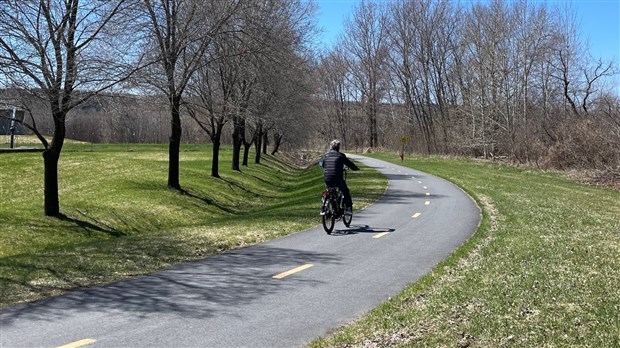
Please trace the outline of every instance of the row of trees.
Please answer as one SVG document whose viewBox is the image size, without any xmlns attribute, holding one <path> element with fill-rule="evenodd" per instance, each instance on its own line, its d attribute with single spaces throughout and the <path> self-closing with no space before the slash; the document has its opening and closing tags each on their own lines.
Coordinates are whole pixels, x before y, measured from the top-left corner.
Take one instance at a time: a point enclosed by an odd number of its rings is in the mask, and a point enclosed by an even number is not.
<svg viewBox="0 0 620 348">
<path fill-rule="evenodd" d="M 84 116 L 87 102 L 97 107 L 106 103 L 92 101 L 96 95 L 129 92 L 142 95 L 137 100 L 165 99 L 170 121 L 168 187 L 181 190 L 179 179 L 179 155 L 182 133 L 181 114 L 187 114 L 197 122 L 214 144 L 212 175 L 218 177 L 218 156 L 224 124 L 232 122 L 234 149 L 233 168 L 239 170 L 241 147 L 245 147 L 244 163 L 247 164 L 247 149 L 252 145 L 262 148 L 269 129 L 273 132 L 277 147 L 285 132 L 292 131 L 290 116 L 306 109 L 309 84 L 307 80 L 308 39 L 313 30 L 313 5 L 300 0 L 105 0 L 8 0 L 0 3 L 0 83 L 16 94 L 7 99 L 29 112 L 30 118 L 23 124 L 39 137 L 44 146 L 45 215 L 61 217 L 58 199 L 58 162 L 66 135 L 66 122 L 73 115 Z M 50 143 L 41 133 L 35 113 L 46 109 L 47 123 L 53 123 L 53 135 Z"/>
<path fill-rule="evenodd" d="M 384 146 L 396 148 L 404 136 L 412 135 L 414 150 L 429 153 L 454 153 L 489 157 L 504 156 L 523 162 L 542 162 L 561 167 L 584 164 L 615 168 L 620 164 L 620 103 L 616 84 L 611 83 L 618 73 L 615 63 L 592 58 L 578 34 L 578 12 L 546 3 L 525 1 L 507 2 L 498 0 L 478 3 L 463 3 L 448 1 L 395 0 L 385 3 L 362 1 L 346 24 L 345 31 L 336 47 L 323 54 L 320 60 L 321 97 L 326 101 L 319 110 L 327 126 L 318 130 L 327 137 L 341 137 L 347 146 Z"/>
<path fill-rule="evenodd" d="M 10 0 L 0 1 L 0 98 L 29 112 L 24 126 L 38 136 L 45 148 L 45 214 L 60 216 L 58 197 L 58 161 L 67 132 L 79 139 L 101 141 L 158 142 L 167 137 L 169 144 L 168 187 L 179 190 L 179 149 L 184 135 L 186 140 L 208 139 L 213 145 L 211 176 L 219 177 L 219 148 L 226 141 L 233 145 L 233 170 L 248 164 L 249 149 L 255 145 L 257 164 L 270 139 L 275 153 L 284 138 L 298 146 L 323 146 L 332 138 L 340 138 L 347 148 L 373 147 L 400 148 L 403 137 L 412 136 L 411 150 L 428 153 L 453 153 L 488 157 L 505 156 L 516 161 L 542 163 L 559 167 L 590 166 L 617 169 L 620 164 L 620 99 L 612 78 L 618 76 L 617 65 L 590 57 L 578 34 L 576 12 L 545 3 L 493 1 L 476 3 L 404 0 L 384 2 L 361 1 L 345 24 L 345 31 L 336 46 L 319 54 L 312 51 L 314 4 L 306 0 Z M 52 134 L 51 143 L 41 134 Z"/>
</svg>

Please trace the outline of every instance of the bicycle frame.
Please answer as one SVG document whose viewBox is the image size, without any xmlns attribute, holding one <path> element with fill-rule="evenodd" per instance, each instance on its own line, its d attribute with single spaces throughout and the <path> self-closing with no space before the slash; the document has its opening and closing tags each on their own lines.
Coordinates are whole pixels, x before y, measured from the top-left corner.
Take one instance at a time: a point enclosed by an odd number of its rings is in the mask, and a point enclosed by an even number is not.
<svg viewBox="0 0 620 348">
<path fill-rule="evenodd" d="M 324 210 L 328 204 L 332 204 L 332 207 L 335 207 L 334 212 L 334 218 L 339 219 L 342 215 L 344 210 L 343 205 L 344 196 L 342 192 L 337 188 L 327 188 L 323 191 L 322 214 L 326 212 Z"/>
</svg>

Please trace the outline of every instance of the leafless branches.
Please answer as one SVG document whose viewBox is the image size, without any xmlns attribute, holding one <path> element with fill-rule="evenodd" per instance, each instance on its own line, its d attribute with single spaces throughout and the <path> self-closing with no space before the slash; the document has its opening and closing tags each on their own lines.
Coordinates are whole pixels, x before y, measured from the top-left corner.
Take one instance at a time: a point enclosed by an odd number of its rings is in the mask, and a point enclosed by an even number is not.
<svg viewBox="0 0 620 348">
<path fill-rule="evenodd" d="M 428 153 L 455 153 L 489 157 L 506 157 L 523 162 L 538 161 L 556 144 L 574 138 L 568 134 L 575 123 L 583 123 L 582 133 L 601 134 L 596 130 L 606 124 L 615 125 L 603 130 L 618 143 L 617 127 L 618 111 L 614 110 L 618 97 L 612 78 L 618 76 L 617 62 L 606 62 L 587 55 L 587 47 L 578 35 L 577 13 L 569 7 L 544 3 L 496 1 L 460 4 L 450 1 L 423 2 L 410 0 L 395 0 L 382 7 L 374 3 L 362 2 L 351 20 L 339 46 L 321 60 L 321 95 L 333 102 L 322 109 L 327 117 L 323 123 L 342 134 L 355 132 L 357 124 L 354 118 L 345 119 L 343 111 L 361 107 L 368 115 L 373 108 L 368 108 L 376 92 L 376 118 L 379 130 L 377 142 L 371 135 L 362 140 L 365 146 L 400 146 L 400 139 L 409 133 L 413 139 L 411 148 Z M 338 104 L 337 89 L 346 86 L 352 90 Z M 334 64 L 336 57 L 344 57 L 345 64 Z M 330 134 L 329 130 L 320 127 L 319 134 Z M 387 40 L 375 40 L 381 32 Z M 379 83 L 372 88 L 373 75 Z M 378 73 L 374 74 L 371 66 L 376 66 Z M 592 140 L 602 141 L 599 135 Z M 617 150 L 613 158 L 620 158 Z"/>
</svg>

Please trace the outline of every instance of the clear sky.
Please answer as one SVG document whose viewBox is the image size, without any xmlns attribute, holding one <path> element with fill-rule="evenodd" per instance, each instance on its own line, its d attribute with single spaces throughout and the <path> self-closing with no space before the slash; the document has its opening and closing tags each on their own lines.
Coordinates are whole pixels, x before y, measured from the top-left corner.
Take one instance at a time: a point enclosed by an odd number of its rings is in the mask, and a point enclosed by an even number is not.
<svg viewBox="0 0 620 348">
<path fill-rule="evenodd" d="M 576 7 L 578 20 L 581 20 L 580 26 L 582 38 L 589 40 L 591 53 L 596 58 L 601 58 L 608 60 L 620 61 L 620 0 L 588 0 L 562 1 L 554 0 L 548 2 L 553 4 L 570 3 Z M 350 15 L 354 7 L 360 0 L 316 0 L 319 7 L 319 25 L 324 31 L 320 38 L 322 46 L 329 47 L 333 45 L 343 29 L 344 18 Z M 380 1 L 390 1 L 388 0 L 376 0 Z"/>
</svg>

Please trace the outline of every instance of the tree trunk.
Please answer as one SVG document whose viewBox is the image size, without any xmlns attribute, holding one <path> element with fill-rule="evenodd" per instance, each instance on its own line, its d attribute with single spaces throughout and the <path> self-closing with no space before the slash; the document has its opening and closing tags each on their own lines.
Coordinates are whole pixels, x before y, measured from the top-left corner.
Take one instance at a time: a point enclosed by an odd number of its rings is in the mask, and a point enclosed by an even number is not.
<svg viewBox="0 0 620 348">
<path fill-rule="evenodd" d="M 211 176 L 216 178 L 220 178 L 219 173 L 219 156 L 221 145 L 221 136 L 222 132 L 223 124 L 218 124 L 215 131 L 211 137 L 212 145 L 213 143 L 212 154 L 212 159 Z"/>
<path fill-rule="evenodd" d="M 180 117 L 180 108 L 181 96 L 173 96 L 170 102 L 172 119 L 171 120 L 171 133 L 169 147 L 169 160 L 168 183 L 168 187 L 174 189 L 181 190 L 179 179 L 179 174 L 180 148 L 182 131 Z"/>
<path fill-rule="evenodd" d="M 283 134 L 279 133 L 275 132 L 277 133 L 274 133 L 274 143 L 271 155 L 275 155 L 278 151 L 281 144 L 283 138 Z"/>
<path fill-rule="evenodd" d="M 379 146 L 378 141 L 377 120 L 377 110 L 375 106 L 373 106 L 373 115 L 371 121 L 372 143 L 372 147 L 377 147 Z"/>
<path fill-rule="evenodd" d="M 262 146 L 262 152 L 263 154 L 267 154 L 268 136 L 268 130 L 265 130 L 262 135 L 263 135 Z"/>
<path fill-rule="evenodd" d="M 213 141 L 212 158 L 211 176 L 216 178 L 220 178 L 219 173 L 219 155 L 221 144 L 219 139 Z"/>
<path fill-rule="evenodd" d="M 232 166 L 232 170 L 240 171 L 240 154 L 242 142 L 241 123 L 242 119 L 238 116 L 233 116 L 233 147 Z"/>
<path fill-rule="evenodd" d="M 216 126 L 211 137 L 211 140 L 213 145 L 212 154 L 212 161 L 211 176 L 216 178 L 220 178 L 219 173 L 219 155 L 221 147 L 221 140 L 222 130 L 224 126 L 224 122 L 218 121 Z"/>
<path fill-rule="evenodd" d="M 243 162 L 243 166 L 247 167 L 248 165 L 249 150 L 253 142 L 245 142 L 244 140 L 243 146 L 244 144 Z"/>
<path fill-rule="evenodd" d="M 43 152 L 44 166 L 44 212 L 46 216 L 57 217 L 60 215 L 58 190 L 58 163 L 61 151 L 64 143 L 65 135 L 65 122 L 66 114 L 64 114 L 59 110 L 53 113 L 54 125 L 54 136 L 52 141 L 50 147 Z"/>
<path fill-rule="evenodd" d="M 44 164 L 44 212 L 46 216 L 54 216 L 60 216 L 58 190 L 58 161 L 60 153 L 61 152 L 56 149 L 51 148 L 43 152 Z"/>
<path fill-rule="evenodd" d="M 376 103 L 373 96 L 368 102 L 367 115 L 368 119 L 369 143 L 370 148 L 376 148 L 378 145 L 377 122 L 377 112 Z"/>
<path fill-rule="evenodd" d="M 263 139 L 262 132 L 262 123 L 259 121 L 257 125 L 255 140 L 255 164 L 260 164 L 261 157 L 262 139 Z"/>
</svg>

